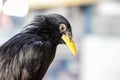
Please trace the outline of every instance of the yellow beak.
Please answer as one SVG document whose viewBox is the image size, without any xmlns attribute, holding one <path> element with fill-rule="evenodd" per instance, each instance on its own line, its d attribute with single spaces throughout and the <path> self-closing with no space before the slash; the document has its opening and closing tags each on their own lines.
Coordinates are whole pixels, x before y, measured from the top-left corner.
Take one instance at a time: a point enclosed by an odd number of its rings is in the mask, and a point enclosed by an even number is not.
<svg viewBox="0 0 120 80">
<path fill-rule="evenodd" d="M 68 47 L 72 52 L 75 57 L 76 55 L 76 48 L 73 40 L 69 40 L 71 39 L 67 36 L 63 34 L 61 38 L 62 38 L 65 43 L 66 43 Z"/>
</svg>

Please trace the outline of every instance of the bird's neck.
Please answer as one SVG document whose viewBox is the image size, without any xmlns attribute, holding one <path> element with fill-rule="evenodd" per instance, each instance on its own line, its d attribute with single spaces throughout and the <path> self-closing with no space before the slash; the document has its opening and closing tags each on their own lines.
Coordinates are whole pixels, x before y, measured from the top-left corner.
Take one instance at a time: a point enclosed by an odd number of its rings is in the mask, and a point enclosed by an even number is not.
<svg viewBox="0 0 120 80">
<path fill-rule="evenodd" d="M 53 44 L 56 45 L 60 44 L 59 43 L 59 37 L 58 33 L 53 30 L 51 30 L 47 28 L 47 29 L 40 30 L 38 34 L 38 35 L 44 39 L 44 40 L 49 41 Z"/>
<path fill-rule="evenodd" d="M 58 32 L 59 31 L 54 30 L 56 29 L 52 29 L 48 26 L 44 26 L 44 27 L 37 28 L 33 26 L 34 27 L 29 27 L 27 28 L 23 31 L 21 32 L 29 34 L 33 34 L 37 35 L 42 38 L 46 41 L 50 41 L 52 43 L 56 45 L 60 44 L 59 43 L 58 40 L 59 42 L 59 36 L 60 36 Z"/>
</svg>

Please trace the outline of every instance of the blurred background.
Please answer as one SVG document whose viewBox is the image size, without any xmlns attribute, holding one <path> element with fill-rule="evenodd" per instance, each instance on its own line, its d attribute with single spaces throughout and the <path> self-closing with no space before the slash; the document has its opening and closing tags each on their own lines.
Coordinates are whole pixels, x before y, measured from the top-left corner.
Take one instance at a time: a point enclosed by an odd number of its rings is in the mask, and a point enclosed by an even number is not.
<svg viewBox="0 0 120 80">
<path fill-rule="evenodd" d="M 48 14 L 53 13 L 57 13 L 62 15 L 66 17 L 71 24 L 73 31 L 73 36 L 77 49 L 77 56 L 75 57 L 72 55 L 68 48 L 64 45 L 59 45 L 57 48 L 57 53 L 55 58 L 48 71 L 43 80 L 120 80 L 120 0 L 57 0 L 6 0 L 0 0 L 0 45 L 1 45 L 10 38 L 21 31 L 24 27 L 27 24 L 32 20 L 35 15 Z"/>
</svg>

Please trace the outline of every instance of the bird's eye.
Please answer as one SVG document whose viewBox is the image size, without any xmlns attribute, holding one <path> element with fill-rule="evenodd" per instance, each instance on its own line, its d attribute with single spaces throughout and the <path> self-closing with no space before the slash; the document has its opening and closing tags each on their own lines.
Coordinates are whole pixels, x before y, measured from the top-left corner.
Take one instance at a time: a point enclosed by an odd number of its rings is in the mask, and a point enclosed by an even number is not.
<svg viewBox="0 0 120 80">
<path fill-rule="evenodd" d="M 65 24 L 61 24 L 59 27 L 59 29 L 61 32 L 65 32 L 67 29 L 66 25 Z"/>
</svg>

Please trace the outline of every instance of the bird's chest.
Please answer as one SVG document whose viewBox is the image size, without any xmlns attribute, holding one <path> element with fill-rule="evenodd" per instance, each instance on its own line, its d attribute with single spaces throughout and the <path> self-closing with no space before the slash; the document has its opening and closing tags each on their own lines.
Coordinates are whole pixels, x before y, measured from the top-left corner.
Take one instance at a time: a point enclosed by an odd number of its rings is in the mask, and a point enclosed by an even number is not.
<svg viewBox="0 0 120 80">
<path fill-rule="evenodd" d="M 46 62 L 48 64 L 49 63 L 50 64 L 53 60 L 55 56 L 56 48 L 57 47 L 53 45 L 48 42 L 45 46 L 47 46 L 46 50 L 45 48 L 45 53 L 43 54 L 43 58 Z"/>
</svg>

